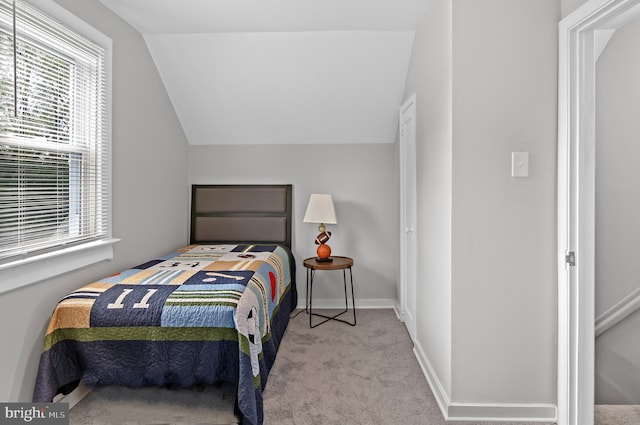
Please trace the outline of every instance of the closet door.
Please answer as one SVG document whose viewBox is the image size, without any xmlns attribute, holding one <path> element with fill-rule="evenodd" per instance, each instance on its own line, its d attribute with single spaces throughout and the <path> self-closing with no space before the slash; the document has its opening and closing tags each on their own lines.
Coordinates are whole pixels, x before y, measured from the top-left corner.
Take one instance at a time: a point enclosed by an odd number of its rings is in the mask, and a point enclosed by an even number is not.
<svg viewBox="0 0 640 425">
<path fill-rule="evenodd" d="M 414 93 L 401 107 L 399 121 L 400 175 L 401 242 L 400 269 L 400 307 L 402 318 L 412 340 L 415 340 L 416 326 L 416 275 L 417 271 L 416 215 L 416 97 Z"/>
</svg>

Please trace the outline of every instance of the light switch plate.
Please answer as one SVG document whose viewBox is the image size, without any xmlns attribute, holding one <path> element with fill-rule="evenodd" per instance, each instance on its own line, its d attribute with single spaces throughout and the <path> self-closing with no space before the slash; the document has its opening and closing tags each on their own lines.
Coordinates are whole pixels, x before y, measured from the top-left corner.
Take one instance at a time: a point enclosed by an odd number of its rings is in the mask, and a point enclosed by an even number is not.
<svg viewBox="0 0 640 425">
<path fill-rule="evenodd" d="M 529 152 L 512 152 L 512 177 L 529 177 Z"/>
</svg>

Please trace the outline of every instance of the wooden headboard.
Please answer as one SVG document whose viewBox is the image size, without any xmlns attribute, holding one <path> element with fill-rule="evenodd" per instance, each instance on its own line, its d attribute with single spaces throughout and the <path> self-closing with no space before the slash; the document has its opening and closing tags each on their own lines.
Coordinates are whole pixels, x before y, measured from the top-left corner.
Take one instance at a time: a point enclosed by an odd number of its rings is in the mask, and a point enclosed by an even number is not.
<svg viewBox="0 0 640 425">
<path fill-rule="evenodd" d="M 292 230 L 292 185 L 192 185 L 191 212 L 191 230 L 190 243 L 238 243 L 251 242 L 283 244 L 291 248 Z"/>
</svg>

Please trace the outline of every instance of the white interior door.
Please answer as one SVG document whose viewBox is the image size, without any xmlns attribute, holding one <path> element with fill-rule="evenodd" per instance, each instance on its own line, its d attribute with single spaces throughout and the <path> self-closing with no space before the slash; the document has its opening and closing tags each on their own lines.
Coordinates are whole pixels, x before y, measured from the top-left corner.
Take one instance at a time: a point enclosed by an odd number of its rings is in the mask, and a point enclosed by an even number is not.
<svg viewBox="0 0 640 425">
<path fill-rule="evenodd" d="M 414 93 L 401 107 L 399 121 L 400 173 L 401 229 L 401 256 L 400 279 L 400 307 L 403 320 L 412 340 L 415 340 L 416 324 L 417 247 L 416 236 L 416 107 L 416 97 Z"/>
</svg>

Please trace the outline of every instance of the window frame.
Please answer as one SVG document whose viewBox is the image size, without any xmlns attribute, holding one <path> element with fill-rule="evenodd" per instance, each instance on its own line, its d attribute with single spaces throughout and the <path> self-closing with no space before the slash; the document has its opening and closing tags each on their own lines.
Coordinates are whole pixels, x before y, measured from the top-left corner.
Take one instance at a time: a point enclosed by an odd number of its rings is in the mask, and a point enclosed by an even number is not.
<svg viewBox="0 0 640 425">
<path fill-rule="evenodd" d="M 112 259 L 114 255 L 113 245 L 120 240 L 112 237 L 112 175 L 111 171 L 112 131 L 112 40 L 101 32 L 96 29 L 51 0 L 28 0 L 29 3 L 50 17 L 80 34 L 90 39 L 104 48 L 106 97 L 106 122 L 108 158 L 106 164 L 108 170 L 106 174 L 107 180 L 108 229 L 106 234 L 103 238 L 27 256 L 4 263 L 0 265 L 0 293 L 16 289 L 37 282 L 60 275 L 103 261 Z"/>
</svg>

